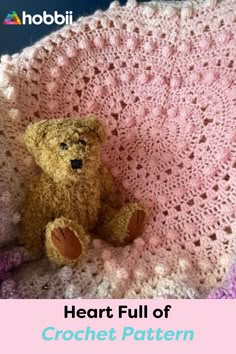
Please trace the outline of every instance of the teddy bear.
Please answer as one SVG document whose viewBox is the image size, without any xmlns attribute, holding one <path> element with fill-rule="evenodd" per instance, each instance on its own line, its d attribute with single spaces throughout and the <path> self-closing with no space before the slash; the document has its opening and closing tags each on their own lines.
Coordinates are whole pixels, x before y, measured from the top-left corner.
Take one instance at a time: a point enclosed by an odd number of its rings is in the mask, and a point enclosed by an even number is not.
<svg viewBox="0 0 236 354">
<path fill-rule="evenodd" d="M 101 163 L 101 146 L 106 140 L 106 129 L 96 117 L 82 117 L 72 119 L 66 118 L 45 120 L 29 124 L 23 136 L 24 145 L 33 157 L 41 172 L 31 180 L 22 209 L 20 244 L 25 246 L 34 257 L 39 258 L 46 254 L 50 261 L 59 266 L 67 265 L 72 266 L 78 265 L 85 255 L 92 238 L 99 237 L 109 242 L 115 246 L 125 245 L 141 235 L 143 231 L 147 214 L 145 208 L 140 203 L 123 203 L 110 171 Z"/>
</svg>

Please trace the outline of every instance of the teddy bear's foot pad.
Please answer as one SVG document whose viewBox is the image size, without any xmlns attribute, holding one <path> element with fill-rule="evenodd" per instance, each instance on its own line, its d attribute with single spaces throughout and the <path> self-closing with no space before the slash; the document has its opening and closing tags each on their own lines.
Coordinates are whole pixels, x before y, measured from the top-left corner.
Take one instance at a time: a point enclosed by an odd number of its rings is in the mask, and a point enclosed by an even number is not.
<svg viewBox="0 0 236 354">
<path fill-rule="evenodd" d="M 127 242 L 131 242 L 138 237 L 141 236 L 144 230 L 145 220 L 146 213 L 142 210 L 136 210 L 131 217 L 130 221 L 129 222 L 127 231 L 128 233 L 126 240 Z"/>
<path fill-rule="evenodd" d="M 71 230 L 67 227 L 58 227 L 53 230 L 51 236 L 52 241 L 54 245 L 62 256 L 69 259 L 73 260 L 77 258 L 81 255 L 82 251 L 82 246 L 78 238 L 72 230 Z"/>
</svg>

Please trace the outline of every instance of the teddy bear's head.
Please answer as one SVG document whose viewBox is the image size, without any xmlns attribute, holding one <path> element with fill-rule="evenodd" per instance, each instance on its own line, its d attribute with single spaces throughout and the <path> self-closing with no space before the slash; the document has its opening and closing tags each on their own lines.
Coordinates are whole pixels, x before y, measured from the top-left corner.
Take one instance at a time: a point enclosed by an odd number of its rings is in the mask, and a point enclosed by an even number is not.
<svg viewBox="0 0 236 354">
<path fill-rule="evenodd" d="M 106 135 L 105 130 L 101 123 L 95 117 L 86 117 L 88 118 L 68 119 L 69 118 L 62 119 L 46 120 L 30 124 L 26 130 L 23 139 L 28 151 L 34 156 L 36 164 L 57 183 L 75 183 L 82 178 L 91 176 L 97 171 L 100 166 L 100 146 L 105 140 Z"/>
</svg>

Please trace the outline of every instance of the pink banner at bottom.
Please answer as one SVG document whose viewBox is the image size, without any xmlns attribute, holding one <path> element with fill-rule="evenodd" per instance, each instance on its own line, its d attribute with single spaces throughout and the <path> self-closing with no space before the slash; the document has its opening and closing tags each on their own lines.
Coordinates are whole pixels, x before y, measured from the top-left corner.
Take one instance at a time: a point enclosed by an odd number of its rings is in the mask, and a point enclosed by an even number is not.
<svg viewBox="0 0 236 354">
<path fill-rule="evenodd" d="M 45 353 L 56 354 L 75 354 L 79 353 L 94 354 L 126 353 L 128 351 L 138 354 L 151 353 L 172 354 L 204 354 L 209 353 L 220 354 L 224 353 L 231 354 L 236 353 L 235 336 L 235 326 L 236 304 L 235 300 L 227 301 L 198 300 L 79 300 L 0 300 L 0 307 L 1 318 L 0 327 L 1 348 L 4 348 L 4 352 L 11 354 L 17 352 L 28 354 L 40 354 Z"/>
</svg>

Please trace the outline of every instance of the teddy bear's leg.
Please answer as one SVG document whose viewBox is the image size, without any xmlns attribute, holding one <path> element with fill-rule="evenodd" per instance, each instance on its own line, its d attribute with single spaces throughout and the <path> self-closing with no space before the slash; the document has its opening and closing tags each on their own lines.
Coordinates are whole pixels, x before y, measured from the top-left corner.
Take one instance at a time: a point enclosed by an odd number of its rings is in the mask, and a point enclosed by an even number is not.
<svg viewBox="0 0 236 354">
<path fill-rule="evenodd" d="M 51 222 L 48 223 L 46 229 L 46 240 L 45 245 L 46 249 L 46 253 L 49 259 L 54 263 L 58 265 L 63 265 L 76 266 L 83 257 L 86 252 L 90 239 L 90 237 L 84 230 L 82 226 L 71 220 L 67 219 L 63 217 L 60 217 Z"/>
<path fill-rule="evenodd" d="M 101 221 L 100 225 L 96 228 L 96 232 L 103 238 L 115 245 L 123 245 L 131 242 L 142 234 L 144 229 L 146 214 L 145 208 L 137 203 L 128 203 L 118 210 L 116 210 L 107 205 L 103 206 Z"/>
</svg>

